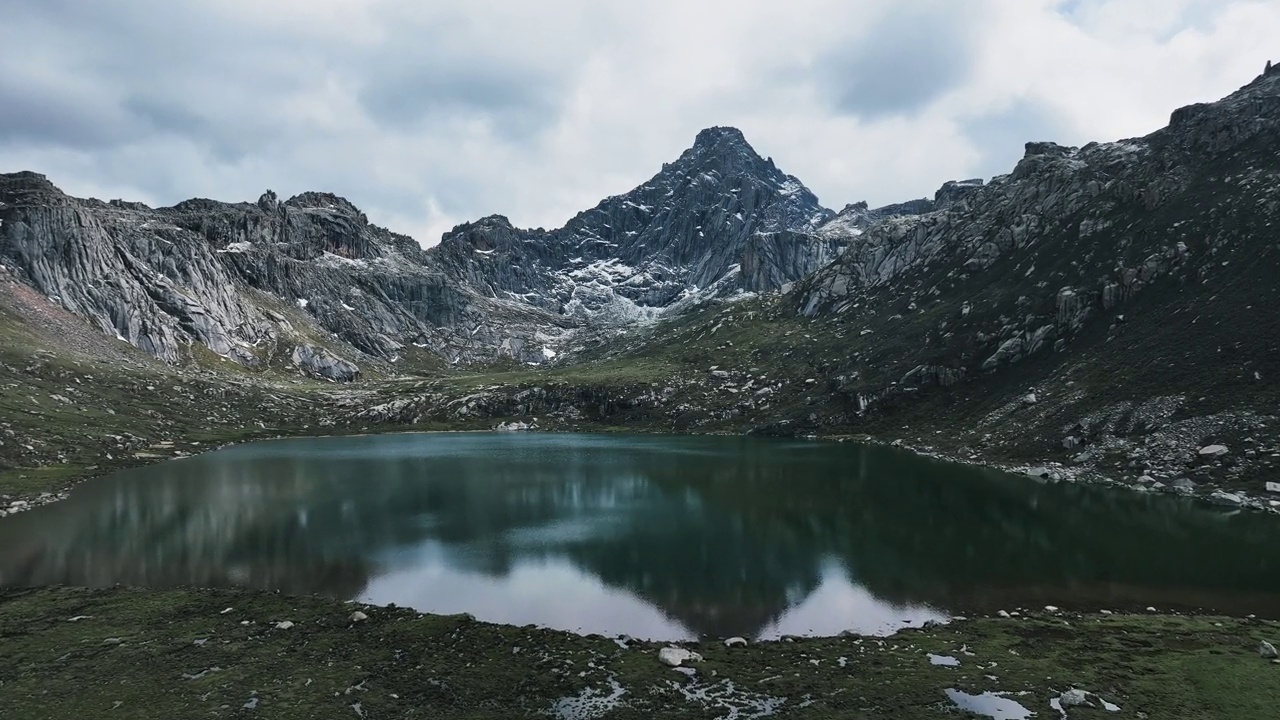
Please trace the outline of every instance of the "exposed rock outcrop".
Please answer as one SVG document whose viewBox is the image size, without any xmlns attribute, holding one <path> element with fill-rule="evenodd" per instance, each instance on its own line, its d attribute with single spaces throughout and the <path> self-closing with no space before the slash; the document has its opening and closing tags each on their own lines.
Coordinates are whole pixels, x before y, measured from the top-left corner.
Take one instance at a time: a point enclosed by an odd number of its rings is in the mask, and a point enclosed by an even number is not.
<svg viewBox="0 0 1280 720">
<path fill-rule="evenodd" d="M 923 330 L 916 343 L 953 370 L 991 371 L 1048 350 L 1062 349 L 1100 317 L 1110 316 L 1113 327 L 1127 321 L 1119 312 L 1140 293 L 1169 277 L 1202 280 L 1228 264 L 1207 261 L 1228 245 L 1251 242 L 1250 222 L 1265 226 L 1280 206 L 1273 163 L 1264 162 L 1280 132 L 1280 75 L 1268 74 L 1219 102 L 1193 106 L 1174 112 L 1170 125 L 1144 138 L 1074 148 L 1047 142 L 1027 143 L 1025 156 L 1010 173 L 985 184 L 978 180 L 948 183 L 937 192 L 931 212 L 893 216 L 846 236 L 848 247 L 835 262 L 804 282 L 796 293 L 798 312 L 811 318 L 848 312 L 856 305 L 894 306 L 905 312 L 924 313 L 929 306 L 962 306 L 956 316 Z M 919 364 L 920 357 L 908 355 L 901 362 Z M 978 293 L 981 299 L 959 296 L 961 292 Z"/>
<path fill-rule="evenodd" d="M 309 345 L 300 345 L 295 347 L 291 355 L 292 362 L 309 374 L 319 377 L 339 382 L 350 382 L 359 378 L 359 369 L 356 365 L 337 356 L 324 349 Z"/>
<path fill-rule="evenodd" d="M 425 252 L 411 239 L 370 224 L 365 214 L 341 196 L 308 191 L 283 202 L 270 190 L 252 204 L 195 199 L 157 210 L 138 203 L 72 199 L 35 172 L 0 175 L 0 261 L 13 265 L 25 281 L 106 332 L 170 363 L 182 360 L 193 342 L 240 363 L 257 364 L 262 346 L 291 347 L 281 335 L 328 336 L 336 348 L 392 362 L 412 345 L 456 363 L 507 358 L 538 364 L 563 353 L 577 336 L 655 317 L 663 311 L 746 290 L 773 290 L 807 275 L 835 257 L 841 242 L 807 235 L 831 215 L 801 183 L 755 153 L 738 130 L 713 127 L 699 134 L 693 147 L 642 186 L 625 195 L 609 198 L 556 231 L 521 230 L 499 215 L 458 226 L 437 247 Z M 280 309 L 296 305 L 315 329 L 281 325 Z M 786 240 L 754 240 L 757 233 L 796 233 Z M 752 266 L 749 279 L 740 272 L 745 262 Z"/>
</svg>

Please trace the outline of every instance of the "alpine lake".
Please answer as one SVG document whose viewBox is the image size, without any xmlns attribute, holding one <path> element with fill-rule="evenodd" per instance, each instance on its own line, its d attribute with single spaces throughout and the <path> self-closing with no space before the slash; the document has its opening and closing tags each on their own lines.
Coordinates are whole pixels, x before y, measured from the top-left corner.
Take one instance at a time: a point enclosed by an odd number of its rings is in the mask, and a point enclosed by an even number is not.
<svg viewBox="0 0 1280 720">
<path fill-rule="evenodd" d="M 469 613 L 483 621 L 662 640 L 741 636 L 766 639 L 789 635 L 882 634 L 954 616 L 1033 608 L 1193 611 L 1280 618 L 1280 545 L 1274 542 L 1274 517 L 1207 507 L 1182 498 L 1069 483 L 1048 483 L 997 471 L 936 461 L 895 449 L 842 443 L 741 437 L 508 433 L 440 433 L 281 440 L 244 445 L 118 473 L 80 485 L 67 500 L 0 520 L 0 586 L 38 586 L 243 587 L 396 605 L 439 614 Z"/>
</svg>

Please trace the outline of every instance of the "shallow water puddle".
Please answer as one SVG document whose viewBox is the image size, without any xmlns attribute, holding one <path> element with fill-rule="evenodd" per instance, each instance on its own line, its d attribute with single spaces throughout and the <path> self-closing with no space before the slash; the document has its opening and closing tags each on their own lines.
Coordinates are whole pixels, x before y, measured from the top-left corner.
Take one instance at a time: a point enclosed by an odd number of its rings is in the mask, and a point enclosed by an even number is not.
<svg viewBox="0 0 1280 720">
<path fill-rule="evenodd" d="M 947 689 L 946 693 L 949 699 L 960 709 L 973 713 L 986 716 L 998 720 L 1026 720 L 1035 714 L 1017 702 L 996 693 L 988 692 L 978 695 L 974 695 L 955 689 Z"/>
</svg>

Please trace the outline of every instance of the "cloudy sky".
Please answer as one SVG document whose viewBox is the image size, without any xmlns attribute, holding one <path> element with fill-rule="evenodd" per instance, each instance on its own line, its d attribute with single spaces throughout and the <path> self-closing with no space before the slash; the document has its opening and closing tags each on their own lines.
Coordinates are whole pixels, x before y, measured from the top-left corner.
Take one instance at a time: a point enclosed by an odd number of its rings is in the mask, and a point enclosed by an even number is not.
<svg viewBox="0 0 1280 720">
<path fill-rule="evenodd" d="M 348 196 L 375 221 L 430 244 L 455 223 L 498 212 L 525 226 L 558 227 L 574 213 L 643 182 L 690 144 L 700 127 L 737 125 L 759 151 L 808 184 L 828 207 L 864 199 L 875 205 L 929 195 L 946 179 L 1000 174 L 1012 167 L 1027 139 L 1078 143 L 1140 135 L 1162 126 L 1175 106 L 1222 97 L 1257 76 L 1269 55 L 1280 62 L 1280 0 L 628 0 L 0 0 L 0 171 L 36 169 L 72 194 L 170 204 L 192 196 L 251 201 L 269 186 L 285 197 L 312 188 Z"/>
</svg>

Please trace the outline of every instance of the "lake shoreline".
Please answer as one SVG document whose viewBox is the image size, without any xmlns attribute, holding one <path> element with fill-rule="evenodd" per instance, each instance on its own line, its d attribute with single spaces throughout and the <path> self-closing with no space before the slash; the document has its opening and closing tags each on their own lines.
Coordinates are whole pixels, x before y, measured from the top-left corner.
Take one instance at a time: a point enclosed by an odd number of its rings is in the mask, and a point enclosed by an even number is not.
<svg viewBox="0 0 1280 720">
<path fill-rule="evenodd" d="M 1242 501 L 1237 504 L 1216 503 L 1212 495 L 1166 486 L 1158 489 L 1151 486 L 1122 480 L 1093 468 L 1064 466 L 1054 461 L 1035 463 L 1017 463 L 984 459 L 980 457 L 967 457 L 920 443 L 906 443 L 900 440 L 889 441 L 869 435 L 833 436 L 816 436 L 828 440 L 845 437 L 870 445 L 900 448 L 918 456 L 966 466 L 988 468 L 1024 477 L 1033 482 L 1066 482 L 1087 484 L 1144 494 L 1162 493 L 1170 496 L 1191 498 L 1203 504 L 1226 510 L 1243 510 L 1280 516 L 1280 501 L 1239 490 L 1232 493 Z"/>
<path fill-rule="evenodd" d="M 685 643 L 644 642 L 479 622 L 467 616 L 440 616 L 314 597 L 239 590 L 56 589 L 0 590 L 0 623 L 7 631 L 0 649 L 0 702 L 21 717 L 95 717 L 117 708 L 130 717 L 187 717 L 261 710 L 271 717 L 386 717 L 417 713 L 432 717 L 654 717 L 702 717 L 769 707 L 787 717 L 873 716 L 911 719 L 948 716 L 950 690 L 976 696 L 996 692 L 1042 717 L 1053 717 L 1052 703 L 1074 689 L 1122 709 L 1124 717 L 1265 718 L 1280 702 L 1280 667 L 1260 656 L 1261 642 L 1280 643 L 1280 622 L 1162 614 L 1077 614 L 1044 610 L 1013 617 L 975 617 L 882 637 L 846 636 L 759 642 L 731 648 L 719 639 Z M 660 650 L 674 645 L 701 655 L 678 671 L 660 662 Z"/>
<path fill-rule="evenodd" d="M 1228 506 L 1215 502 L 1212 496 L 1168 486 L 1160 489 L 1119 479 L 1092 468 L 1063 466 L 1056 462 L 1020 463 L 984 458 L 980 456 L 968 457 L 919 442 L 905 442 L 901 439 L 888 440 L 874 435 L 833 432 L 793 438 L 830 442 L 855 442 L 873 446 L 898 448 L 921 457 L 971 467 L 986 468 L 1024 477 L 1031 482 L 1063 482 L 1082 483 L 1145 494 L 1160 492 L 1173 496 L 1193 498 L 1199 502 L 1227 510 L 1244 510 L 1280 516 L 1280 502 L 1242 491 L 1233 492 L 1242 502 Z M 499 423 L 486 428 L 462 423 L 456 428 L 432 428 L 416 429 L 411 426 L 390 426 L 383 430 L 363 428 L 349 432 L 313 433 L 314 428 L 303 428 L 296 432 L 269 433 L 206 447 L 181 438 L 167 440 L 131 457 L 114 460 L 106 468 L 96 465 L 81 468 L 70 468 L 58 489 L 52 492 L 10 495 L 9 507 L 0 506 L 0 519 L 65 499 L 72 488 L 82 483 L 123 470 L 187 458 L 223 449 L 252 443 L 291 439 L 314 439 L 412 434 L 478 434 L 500 432 L 497 427 L 508 420 L 499 419 Z M 588 426 L 534 428 L 529 431 L 545 433 L 623 434 L 681 436 L 750 436 L 749 430 L 736 430 L 680 433 L 643 426 Z M 1031 474 L 1033 470 L 1042 470 L 1042 475 Z"/>
</svg>

